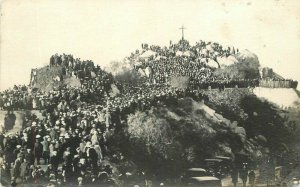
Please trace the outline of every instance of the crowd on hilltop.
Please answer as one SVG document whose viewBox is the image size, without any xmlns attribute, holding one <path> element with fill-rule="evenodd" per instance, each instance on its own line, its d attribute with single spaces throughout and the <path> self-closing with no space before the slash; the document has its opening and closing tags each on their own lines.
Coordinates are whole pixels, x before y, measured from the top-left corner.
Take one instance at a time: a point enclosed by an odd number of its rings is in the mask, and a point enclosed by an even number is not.
<svg viewBox="0 0 300 187">
<path fill-rule="evenodd" d="M 50 59 L 50 68 L 54 67 L 54 66 L 62 68 L 62 77 L 73 76 L 80 80 L 81 86 L 73 88 L 57 88 L 48 92 L 44 92 L 40 90 L 35 88 L 35 83 L 36 85 L 38 79 L 37 70 L 32 71 L 31 80 L 30 86 L 20 85 L 19 86 L 15 85 L 13 88 L 5 90 L 0 93 L 0 109 L 12 110 L 23 109 L 41 109 L 51 107 L 52 105 L 56 105 L 58 101 L 57 98 L 61 96 L 69 103 L 75 102 L 79 99 L 84 102 L 92 102 L 97 101 L 101 103 L 104 97 L 108 96 L 111 89 L 111 84 L 114 82 L 112 74 L 105 71 L 101 69 L 99 65 L 95 66 L 92 61 L 82 61 L 78 58 L 74 59 L 72 55 L 59 55 L 55 54 Z M 62 80 L 63 78 L 59 79 Z"/>
<path fill-rule="evenodd" d="M 149 46 L 148 44 L 142 44 L 142 51 L 137 50 L 136 52 L 131 54 L 128 58 L 129 61 L 136 61 L 140 62 L 136 66 L 137 70 L 139 68 L 145 69 L 146 67 L 150 67 L 152 72 L 151 80 L 150 81 L 155 83 L 158 82 L 160 83 L 168 81 L 169 77 L 174 76 L 188 76 L 193 78 L 195 82 L 200 83 L 209 81 L 214 82 L 221 82 L 228 77 L 219 77 L 213 76 L 212 71 L 216 68 L 221 67 L 217 59 L 223 57 L 228 57 L 231 55 L 237 54 L 239 50 L 232 47 L 228 47 L 226 48 L 217 43 L 214 43 L 202 41 L 197 42 L 196 45 L 192 46 L 185 40 L 181 40 L 176 44 L 170 43 L 169 47 L 162 47 L 153 45 Z M 142 55 L 148 53 L 148 55 L 144 56 Z"/>
<path fill-rule="evenodd" d="M 112 82 L 113 80 L 112 74 L 105 71 L 101 69 L 102 68 L 98 65 L 94 65 L 94 62 L 90 60 L 82 60 L 79 58 L 74 58 L 73 55 L 68 55 L 64 54 L 60 55 L 56 54 L 51 56 L 49 66 L 52 67 L 58 66 L 62 67 L 63 76 L 64 75 L 73 76 L 81 80 L 81 84 L 82 84 L 87 88 L 92 88 L 96 86 L 103 89 L 107 88 Z"/>
<path fill-rule="evenodd" d="M 207 62 L 207 58 L 215 60 L 219 57 L 225 56 L 227 57 L 231 55 L 233 55 L 239 52 L 239 50 L 234 48 L 235 47 L 224 47 L 221 45 L 217 43 L 207 42 L 201 40 L 198 42 L 193 46 L 190 45 L 188 41 L 183 39 L 184 40 L 180 40 L 177 44 L 173 44 L 171 40 L 168 48 L 167 46 L 162 47 L 155 45 L 142 44 L 142 51 L 137 50 L 136 52 L 131 54 L 131 56 L 127 58 L 132 60 L 141 55 L 145 52 L 147 51 L 151 51 L 155 53 L 152 57 L 149 57 L 151 61 L 160 58 L 171 58 L 177 56 L 181 56 L 186 59 L 190 61 L 198 62 L 203 62 L 203 63 Z"/>
</svg>

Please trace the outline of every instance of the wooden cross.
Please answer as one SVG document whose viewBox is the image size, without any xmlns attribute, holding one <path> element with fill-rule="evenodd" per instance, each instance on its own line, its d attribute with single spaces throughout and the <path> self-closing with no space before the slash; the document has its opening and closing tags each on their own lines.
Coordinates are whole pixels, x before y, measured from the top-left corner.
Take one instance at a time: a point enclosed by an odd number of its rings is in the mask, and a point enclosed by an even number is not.
<svg viewBox="0 0 300 187">
<path fill-rule="evenodd" d="M 182 27 L 178 29 L 181 29 L 182 31 L 182 40 L 184 40 L 184 29 L 186 29 L 182 24 Z"/>
</svg>

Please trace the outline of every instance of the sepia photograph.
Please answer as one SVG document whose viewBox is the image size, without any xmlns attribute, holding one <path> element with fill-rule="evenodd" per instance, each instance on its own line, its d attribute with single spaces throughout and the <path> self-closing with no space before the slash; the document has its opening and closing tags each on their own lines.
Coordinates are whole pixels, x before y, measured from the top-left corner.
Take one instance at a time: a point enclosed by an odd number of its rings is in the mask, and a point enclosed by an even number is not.
<svg viewBox="0 0 300 187">
<path fill-rule="evenodd" d="M 298 84 L 300 76 L 300 0 L 84 0 L 2 0 L 0 6 L 0 187 L 190 187 L 300 187 L 300 92 Z"/>
</svg>

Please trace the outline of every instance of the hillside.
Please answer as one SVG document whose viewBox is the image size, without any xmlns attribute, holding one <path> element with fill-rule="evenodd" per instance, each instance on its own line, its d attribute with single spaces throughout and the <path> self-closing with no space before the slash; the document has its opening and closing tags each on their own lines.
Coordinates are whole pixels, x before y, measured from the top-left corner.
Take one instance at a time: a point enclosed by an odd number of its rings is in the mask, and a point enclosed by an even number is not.
<svg viewBox="0 0 300 187">
<path fill-rule="evenodd" d="M 169 175 L 180 174 L 180 170 L 189 165 L 196 167 L 203 167 L 203 159 L 208 158 L 213 158 L 214 156 L 221 155 L 232 157 L 236 154 L 243 152 L 251 154 L 251 159 L 257 159 L 261 152 L 258 139 L 251 142 L 247 139 L 246 131 L 236 123 L 226 119 L 221 115 L 216 113 L 210 108 L 204 104 L 196 102 L 190 98 L 178 99 L 178 104 L 154 107 L 145 112 L 137 112 L 129 116 L 128 123 L 128 133 L 131 144 L 136 147 L 133 152 L 129 155 L 139 166 L 147 170 L 152 168 L 159 169 L 161 177 Z M 139 151 L 139 156 L 134 155 Z M 166 168 L 172 168 L 169 172 Z M 151 158 L 156 155 L 156 159 Z M 176 152 L 182 154 L 173 154 Z M 166 160 L 165 164 L 162 160 Z M 147 166 L 145 162 L 147 159 Z"/>
</svg>

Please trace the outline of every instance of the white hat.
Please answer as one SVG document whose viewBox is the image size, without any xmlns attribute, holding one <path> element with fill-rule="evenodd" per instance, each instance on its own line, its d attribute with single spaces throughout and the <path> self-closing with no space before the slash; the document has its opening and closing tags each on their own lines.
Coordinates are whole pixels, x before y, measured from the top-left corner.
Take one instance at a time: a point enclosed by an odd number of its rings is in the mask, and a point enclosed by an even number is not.
<svg viewBox="0 0 300 187">
<path fill-rule="evenodd" d="M 65 138 L 70 138 L 69 134 L 67 133 L 63 136 L 65 136 Z"/>
<path fill-rule="evenodd" d="M 86 147 L 91 147 L 91 142 L 89 140 L 86 144 Z"/>
<path fill-rule="evenodd" d="M 36 138 L 40 138 L 41 136 L 40 135 L 36 135 Z"/>
<path fill-rule="evenodd" d="M 83 158 L 81 158 L 79 162 L 79 163 L 84 164 L 85 163 L 85 159 Z"/>
</svg>

